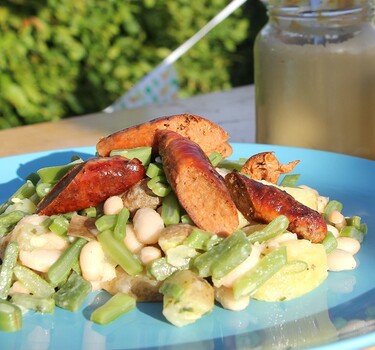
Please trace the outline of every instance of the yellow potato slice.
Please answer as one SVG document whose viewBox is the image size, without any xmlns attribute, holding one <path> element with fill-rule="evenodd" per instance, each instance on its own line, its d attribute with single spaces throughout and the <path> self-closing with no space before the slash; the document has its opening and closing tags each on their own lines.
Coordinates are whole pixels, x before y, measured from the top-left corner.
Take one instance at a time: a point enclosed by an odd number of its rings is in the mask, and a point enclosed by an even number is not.
<svg viewBox="0 0 375 350">
<path fill-rule="evenodd" d="M 327 258 L 324 246 L 321 244 L 314 244 L 307 240 L 296 240 L 282 243 L 287 249 L 287 255 L 288 263 L 279 271 L 259 288 L 252 296 L 255 299 L 266 301 L 276 301 L 289 300 L 305 294 L 319 286 L 326 278 L 328 274 L 327 269 Z"/>
</svg>

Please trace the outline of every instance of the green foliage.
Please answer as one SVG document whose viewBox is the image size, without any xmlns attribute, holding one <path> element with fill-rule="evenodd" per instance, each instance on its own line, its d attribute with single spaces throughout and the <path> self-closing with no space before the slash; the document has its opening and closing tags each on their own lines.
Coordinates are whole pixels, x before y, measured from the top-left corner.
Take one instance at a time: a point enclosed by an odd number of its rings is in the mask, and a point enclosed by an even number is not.
<svg viewBox="0 0 375 350">
<path fill-rule="evenodd" d="M 59 119 L 67 116 L 83 114 L 101 110 L 119 97 L 164 59 L 171 52 L 195 33 L 227 4 L 229 0 L 203 0 L 199 1 L 181 0 L 110 0 L 106 1 L 90 0 L 4 0 L 0 6 L 0 93 L 0 129 L 26 124 Z M 176 67 L 180 78 L 181 96 L 230 88 L 233 71 L 232 60 L 240 46 L 249 36 L 250 21 L 243 9 L 239 9 L 190 50 L 177 62 Z M 252 77 L 248 77 L 245 83 L 251 82 Z M 243 67 L 248 62 L 242 58 Z"/>
</svg>

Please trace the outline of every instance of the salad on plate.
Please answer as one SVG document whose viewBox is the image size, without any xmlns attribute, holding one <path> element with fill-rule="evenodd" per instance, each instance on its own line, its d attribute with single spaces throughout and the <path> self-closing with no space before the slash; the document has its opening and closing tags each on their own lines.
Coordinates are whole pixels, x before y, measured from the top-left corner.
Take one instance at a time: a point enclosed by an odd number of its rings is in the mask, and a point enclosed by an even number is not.
<svg viewBox="0 0 375 350">
<path fill-rule="evenodd" d="M 189 113 L 160 118 L 122 130 L 99 140 L 95 156 L 87 160 L 76 157 L 66 164 L 53 164 L 29 175 L 22 186 L 0 206 L 0 331 L 16 331 L 22 328 L 23 314 L 29 311 L 52 314 L 56 306 L 73 312 L 78 310 L 90 292 L 102 289 L 111 295 L 106 302 L 91 313 L 90 320 L 101 325 L 107 324 L 135 308 L 137 302 L 152 301 L 163 303 L 163 314 L 166 320 L 179 327 L 193 323 L 212 311 L 216 302 L 226 309 L 237 311 L 247 308 L 251 299 L 270 302 L 294 299 L 315 289 L 324 281 L 330 272 L 356 269 L 355 255 L 359 250 L 368 229 L 359 216 L 345 217 L 342 212 L 343 204 L 320 194 L 315 189 L 299 184 L 299 175 L 293 173 L 300 159 L 282 165 L 272 151 L 253 154 L 245 159 L 229 160 L 232 150 L 227 133 L 219 126 L 204 118 Z"/>
</svg>

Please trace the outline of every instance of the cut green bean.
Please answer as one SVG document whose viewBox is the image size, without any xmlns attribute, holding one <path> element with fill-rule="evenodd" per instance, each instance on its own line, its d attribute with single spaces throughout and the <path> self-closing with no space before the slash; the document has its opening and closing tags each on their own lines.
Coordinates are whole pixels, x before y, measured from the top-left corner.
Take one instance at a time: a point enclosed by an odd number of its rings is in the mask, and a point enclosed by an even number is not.
<svg viewBox="0 0 375 350">
<path fill-rule="evenodd" d="M 107 214 L 109 215 L 104 215 L 99 218 L 95 221 L 95 225 L 99 232 L 102 232 L 106 230 L 110 230 L 114 229 L 115 226 L 117 221 L 117 215 L 115 214 Z"/>
<path fill-rule="evenodd" d="M 152 277 L 158 281 L 162 281 L 164 280 L 178 270 L 179 269 L 175 267 L 168 263 L 165 257 L 163 257 L 158 259 L 154 260 L 147 265 L 147 273 Z"/>
<path fill-rule="evenodd" d="M 37 297 L 46 298 L 50 297 L 55 291 L 52 285 L 50 284 L 39 275 L 25 266 L 14 266 L 14 273 L 17 278 L 27 289 L 31 293 Z"/>
<path fill-rule="evenodd" d="M 359 216 L 353 216 L 351 217 L 346 219 L 346 222 L 348 226 L 353 226 L 359 230 L 361 230 L 361 217 Z"/>
<path fill-rule="evenodd" d="M 189 236 L 184 240 L 183 244 L 199 250 L 204 250 L 206 247 L 206 245 L 211 236 L 210 234 L 202 230 L 198 229 L 193 229 Z"/>
<path fill-rule="evenodd" d="M 19 210 L 15 210 L 17 211 L 11 211 L 8 213 L 3 213 L 0 217 L 0 228 L 2 228 L 5 232 L 9 232 L 15 224 L 17 224 L 21 219 L 27 215 L 27 213 Z"/>
<path fill-rule="evenodd" d="M 233 160 L 229 160 L 225 159 L 218 164 L 217 167 L 226 169 L 231 170 L 240 171 L 246 161 L 246 159 Z"/>
<path fill-rule="evenodd" d="M 214 153 L 211 153 L 208 157 L 212 165 L 215 167 L 219 164 L 222 160 L 223 159 L 221 154 L 217 152 L 212 152 Z"/>
<path fill-rule="evenodd" d="M 180 284 L 176 283 L 166 280 L 162 285 L 159 290 L 160 293 L 167 297 L 173 298 L 177 300 L 181 297 L 185 290 Z"/>
<path fill-rule="evenodd" d="M 120 155 L 121 156 L 128 159 L 132 159 L 136 158 L 142 162 L 145 166 L 149 164 L 151 159 L 152 149 L 152 147 L 135 147 L 137 148 L 127 149 L 123 149 L 113 150 L 110 152 L 110 156 Z"/>
<path fill-rule="evenodd" d="M 215 276 L 223 276 L 228 269 L 221 264 L 220 260 L 227 257 L 227 252 L 234 248 L 242 245 L 249 247 L 244 249 L 250 252 L 251 251 L 251 246 L 245 235 L 243 231 L 236 231 L 219 243 L 206 252 L 198 256 L 194 259 L 193 264 L 194 268 L 198 271 L 199 276 L 203 277 L 207 277 L 212 275 L 215 269 Z M 242 255 L 237 261 L 237 258 L 231 256 L 236 262 L 237 265 L 243 261 L 247 256 Z M 225 262 L 230 264 L 230 268 L 232 269 L 234 263 L 225 260 Z"/>
<path fill-rule="evenodd" d="M 188 214 L 183 214 L 180 219 L 181 221 L 181 223 L 186 224 L 194 225 L 194 222 L 193 221 Z"/>
<path fill-rule="evenodd" d="M 285 175 L 282 180 L 279 184 L 279 186 L 286 187 L 296 187 L 300 177 L 300 174 L 291 174 L 289 175 Z"/>
<path fill-rule="evenodd" d="M 90 320 L 94 322 L 99 324 L 104 325 L 108 324 L 126 313 L 134 309 L 136 305 L 136 300 L 131 296 L 127 294 L 122 293 L 118 293 L 113 296 L 103 305 L 94 311 L 91 315 Z"/>
<path fill-rule="evenodd" d="M 80 252 L 82 248 L 88 241 L 83 238 L 76 238 L 73 242 L 63 253 L 59 258 L 50 268 L 47 273 L 48 279 L 53 286 L 57 286 L 59 284 L 64 281 L 71 271 L 76 261 L 79 257 Z"/>
<path fill-rule="evenodd" d="M 35 187 L 33 183 L 29 180 L 27 180 L 8 200 L 1 205 L 0 206 L 0 214 L 2 214 L 12 203 L 13 205 L 13 199 L 19 199 L 30 198 L 34 193 L 35 195 Z"/>
<path fill-rule="evenodd" d="M 279 215 L 260 231 L 257 231 L 249 235 L 248 238 L 249 242 L 253 244 L 257 242 L 261 243 L 270 239 L 274 238 L 283 233 L 287 230 L 289 223 L 289 221 L 287 217 L 283 215 Z"/>
<path fill-rule="evenodd" d="M 212 264 L 211 269 L 212 273 L 212 277 L 216 279 L 220 279 L 226 275 L 245 260 L 250 254 L 252 249 L 251 244 L 246 238 L 246 236 L 243 232 L 239 231 L 238 235 L 239 234 L 241 238 L 230 247 L 219 255 L 218 259 Z"/>
<path fill-rule="evenodd" d="M 10 241 L 7 246 L 5 250 L 0 271 L 0 299 L 7 299 L 12 282 L 13 270 L 16 264 L 18 258 L 19 248 L 18 243 L 14 241 Z"/>
<path fill-rule="evenodd" d="M 340 230 L 339 235 L 341 237 L 349 237 L 358 240 L 361 244 L 364 238 L 364 233 L 355 227 L 353 226 L 345 226 Z"/>
<path fill-rule="evenodd" d="M 36 186 L 36 192 L 38 196 L 40 199 L 44 198 L 51 189 L 53 185 L 49 183 L 47 183 L 39 182 Z"/>
<path fill-rule="evenodd" d="M 33 295 L 17 293 L 13 294 L 11 299 L 13 303 L 26 309 L 31 310 L 42 313 L 51 314 L 55 311 L 55 302 L 52 297 L 44 298 Z"/>
<path fill-rule="evenodd" d="M 169 185 L 165 176 L 159 175 L 161 176 L 156 176 L 151 179 L 147 182 L 147 187 L 156 195 L 160 197 L 164 197 L 168 195 L 170 193 L 171 189 Z"/>
<path fill-rule="evenodd" d="M 54 184 L 58 182 L 65 174 L 75 166 L 80 163 L 82 163 L 82 159 L 78 159 L 78 160 L 71 162 L 71 163 L 59 166 L 54 166 L 42 168 L 37 171 L 38 174 L 40 178 L 40 181 L 44 183 Z"/>
<path fill-rule="evenodd" d="M 97 212 L 96 207 L 91 207 L 84 209 L 81 211 L 81 215 L 86 216 L 90 218 L 95 218 L 97 216 Z"/>
<path fill-rule="evenodd" d="M 20 330 L 22 327 L 22 313 L 21 309 L 17 306 L 8 301 L 4 300 L 0 300 L 0 331 L 9 332 L 14 332 Z"/>
<path fill-rule="evenodd" d="M 337 248 L 338 244 L 338 243 L 335 237 L 332 232 L 328 231 L 325 237 L 322 242 L 322 243 L 325 248 L 327 254 L 331 253 L 331 252 Z"/>
<path fill-rule="evenodd" d="M 110 230 L 105 230 L 97 236 L 98 241 L 100 242 L 105 253 L 107 255 L 114 261 L 122 267 L 124 271 L 131 275 L 135 275 L 139 273 L 143 270 L 143 266 L 139 261 L 130 251 L 125 245 L 124 243 L 120 241 L 115 238 Z"/>
<path fill-rule="evenodd" d="M 49 229 L 54 233 L 60 236 L 63 236 L 67 234 L 68 229 L 69 225 L 69 221 L 64 217 L 59 215 L 55 217 L 49 226 Z"/>
<path fill-rule="evenodd" d="M 334 211 L 338 211 L 341 212 L 343 208 L 343 204 L 341 202 L 334 200 L 333 200 L 329 202 L 328 203 L 325 208 L 323 214 L 323 216 L 327 222 L 329 222 L 328 217 L 330 213 Z"/>
<path fill-rule="evenodd" d="M 126 227 L 130 214 L 129 210 L 127 208 L 123 208 L 117 215 L 117 218 L 115 226 L 113 232 L 114 237 L 117 239 L 122 241 L 125 238 L 126 234 Z"/>
<path fill-rule="evenodd" d="M 56 305 L 64 309 L 72 311 L 77 311 L 81 306 L 83 302 L 92 289 L 91 284 L 76 273 L 72 272 L 69 277 L 66 283 L 54 294 L 54 298 Z"/>
<path fill-rule="evenodd" d="M 260 286 L 270 278 L 284 266 L 287 262 L 286 246 L 282 246 L 275 249 L 260 260 L 259 263 L 246 273 L 237 279 L 233 287 L 234 298 L 238 299 L 244 296 L 250 295 L 256 291 Z"/>
<path fill-rule="evenodd" d="M 171 191 L 168 195 L 163 198 L 161 216 L 166 227 L 167 226 L 180 223 L 180 211 L 181 209 L 177 198 L 174 192 Z"/>
<path fill-rule="evenodd" d="M 146 176 L 150 178 L 153 178 L 157 176 L 164 175 L 164 172 L 162 164 L 156 163 L 150 163 L 148 166 L 146 173 Z"/>
</svg>

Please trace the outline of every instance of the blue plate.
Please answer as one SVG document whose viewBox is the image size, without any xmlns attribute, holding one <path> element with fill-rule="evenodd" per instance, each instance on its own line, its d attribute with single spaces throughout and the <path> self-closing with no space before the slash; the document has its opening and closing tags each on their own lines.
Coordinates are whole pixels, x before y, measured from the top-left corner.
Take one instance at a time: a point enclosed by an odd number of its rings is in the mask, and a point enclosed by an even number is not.
<svg viewBox="0 0 375 350">
<path fill-rule="evenodd" d="M 375 162 L 363 159 L 325 152 L 276 146 L 247 144 L 233 144 L 234 150 L 232 158 L 236 159 L 264 151 L 275 151 L 280 161 L 287 162 L 297 159 L 301 160 L 294 172 L 301 174 L 300 182 L 316 189 L 323 195 L 344 202 L 344 215 L 360 215 L 368 225 L 368 233 L 360 251 L 356 257 L 359 266 L 353 271 L 330 273 L 326 281 L 314 291 L 292 301 L 273 303 L 252 301 L 246 311 L 232 312 L 216 306 L 213 312 L 192 325 L 179 329 L 166 322 L 162 315 L 162 303 L 138 303 L 136 309 L 107 326 L 96 325 L 89 321 L 91 311 L 103 296 L 100 292 L 92 293 L 80 310 L 74 313 L 59 309 L 52 315 L 25 314 L 23 329 L 18 333 L 0 333 L 1 349 L 82 349 L 237 349 L 266 348 L 273 349 L 308 348 L 331 349 L 357 349 L 375 344 L 375 280 L 374 276 L 375 256 L 375 187 L 374 182 Z M 79 154 L 86 160 L 96 151 L 91 147 L 73 149 L 27 154 L 0 159 L 0 202 L 5 201 L 23 182 L 24 177 L 42 167 L 67 163 L 72 155 Z"/>
</svg>

